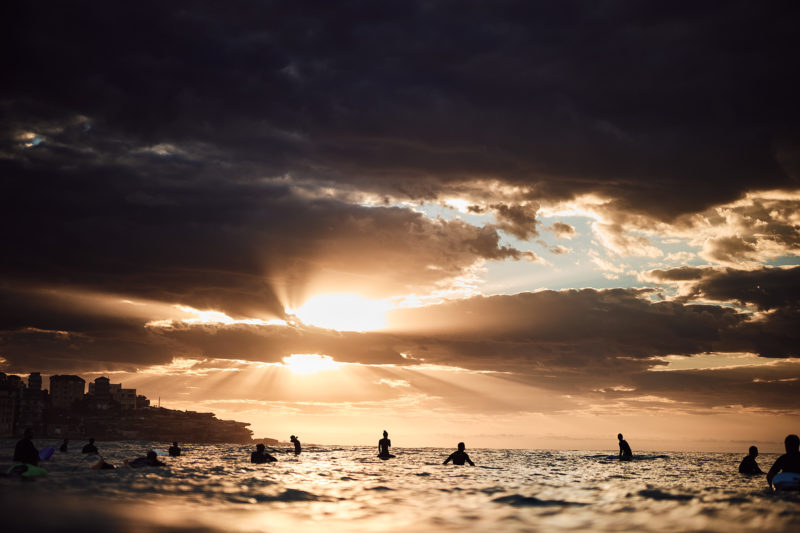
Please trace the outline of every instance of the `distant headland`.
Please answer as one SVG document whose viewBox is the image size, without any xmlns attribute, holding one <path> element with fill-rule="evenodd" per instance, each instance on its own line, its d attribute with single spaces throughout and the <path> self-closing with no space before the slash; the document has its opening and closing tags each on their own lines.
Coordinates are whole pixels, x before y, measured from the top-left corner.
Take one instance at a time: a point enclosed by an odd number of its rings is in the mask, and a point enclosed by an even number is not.
<svg viewBox="0 0 800 533">
<path fill-rule="evenodd" d="M 38 372 L 30 373 L 26 384 L 20 376 L 0 373 L 0 438 L 21 435 L 26 428 L 31 428 L 38 437 L 81 439 L 91 437 L 101 440 L 144 440 L 207 443 L 251 443 L 253 433 L 248 427 L 250 423 L 217 419 L 213 413 L 175 410 L 151 406 L 145 395 L 137 395 L 135 389 L 122 388 L 122 384 L 114 384 L 106 377 L 99 377 L 89 384 L 87 393 L 85 380 L 78 375 L 54 375 L 50 377 L 50 390 L 42 389 L 42 375 Z"/>
</svg>

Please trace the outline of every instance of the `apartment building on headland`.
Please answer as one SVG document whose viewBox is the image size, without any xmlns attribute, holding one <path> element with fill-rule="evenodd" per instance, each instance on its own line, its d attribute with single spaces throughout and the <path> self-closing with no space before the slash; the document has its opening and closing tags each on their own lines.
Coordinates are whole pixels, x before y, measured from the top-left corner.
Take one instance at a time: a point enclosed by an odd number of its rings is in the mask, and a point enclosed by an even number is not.
<svg viewBox="0 0 800 533">
<path fill-rule="evenodd" d="M 143 395 L 136 395 L 136 389 L 124 389 L 121 384 L 114 384 L 106 377 L 99 377 L 89 383 L 88 392 L 84 392 L 86 383 L 83 378 L 73 375 L 54 375 L 50 377 L 50 391 L 42 388 L 42 376 L 38 373 L 31 373 L 26 383 L 18 376 L 0 373 L 0 436 L 20 435 L 26 428 L 31 428 L 38 437 L 81 438 L 93 437 L 99 439 L 179 440 L 183 442 L 201 442 L 216 443 L 227 442 L 250 443 L 252 434 L 248 423 L 220 420 L 212 414 L 149 407 L 151 402 Z"/>
</svg>

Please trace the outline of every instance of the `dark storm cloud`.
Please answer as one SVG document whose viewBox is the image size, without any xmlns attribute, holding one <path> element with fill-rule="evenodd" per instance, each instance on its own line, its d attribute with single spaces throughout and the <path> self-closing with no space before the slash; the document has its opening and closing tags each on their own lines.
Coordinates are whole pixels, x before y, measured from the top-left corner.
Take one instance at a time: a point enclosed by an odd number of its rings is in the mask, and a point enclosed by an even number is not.
<svg viewBox="0 0 800 533">
<path fill-rule="evenodd" d="M 221 310 L 237 315 L 282 316 L 284 305 L 300 303 L 305 295 L 297 293 L 313 282 L 385 296 L 422 288 L 461 274 L 478 260 L 536 258 L 503 245 L 495 228 L 479 228 L 460 221 L 432 220 L 408 209 L 357 206 L 332 200 L 305 200 L 281 185 L 224 182 L 217 180 L 172 178 L 168 169 L 147 177 L 132 175 L 133 170 L 122 165 L 87 167 L 81 170 L 33 172 L 26 165 L 7 161 L 1 164 L 6 182 L 2 224 L 19 229 L 9 234 L 4 244 L 9 252 L 0 265 L 4 278 L 28 285 L 62 285 Z M 134 168 L 151 173 L 144 164 Z"/>
<path fill-rule="evenodd" d="M 214 3 L 142 2 L 127 6 L 94 1 L 51 5 L 20 3 L 8 7 L 4 49 L 11 51 L 1 94 L 8 140 L 16 130 L 36 130 L 86 117 L 98 138 L 93 147 L 121 142 L 133 145 L 207 145 L 230 165 L 224 173 L 237 178 L 289 174 L 351 183 L 365 189 L 418 198 L 433 197 L 445 182 L 455 186 L 463 179 L 490 177 L 529 187 L 537 198 L 563 198 L 594 191 L 614 198 L 617 206 L 664 218 L 732 200 L 748 189 L 796 186 L 800 79 L 793 57 L 800 41 L 795 25 L 800 8 L 795 2 L 749 3 L 712 2 L 656 5 L 631 2 L 486 3 L 436 2 L 266 2 L 237 4 L 224 9 Z"/>
<path fill-rule="evenodd" d="M 749 351 L 768 357 L 800 357 L 800 334 L 796 325 L 800 323 L 800 267 L 782 268 L 763 268 L 755 270 L 718 269 L 683 267 L 678 269 L 649 271 L 645 276 L 658 281 L 689 281 L 684 293 L 677 301 L 689 301 L 697 298 L 705 301 L 732 302 L 762 311 L 728 332 L 723 346 L 732 351 Z"/>
<path fill-rule="evenodd" d="M 682 267 L 665 270 L 653 270 L 645 273 L 645 279 L 657 282 L 691 282 L 687 289 L 690 298 L 716 301 L 720 302 L 735 301 L 744 306 L 749 304 L 762 311 L 779 309 L 796 310 L 800 307 L 800 266 L 785 268 L 763 268 L 752 270 L 741 270 L 729 268 L 718 269 L 691 267 Z"/>
</svg>

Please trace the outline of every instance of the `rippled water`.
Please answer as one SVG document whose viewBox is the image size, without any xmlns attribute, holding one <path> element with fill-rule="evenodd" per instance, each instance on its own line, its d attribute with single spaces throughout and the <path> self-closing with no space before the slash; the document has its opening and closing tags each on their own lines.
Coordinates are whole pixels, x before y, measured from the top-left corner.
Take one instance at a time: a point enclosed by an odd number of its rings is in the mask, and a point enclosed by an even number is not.
<svg viewBox="0 0 800 533">
<path fill-rule="evenodd" d="M 468 449 L 477 467 L 440 465 L 452 450 L 392 448 L 398 458 L 383 462 L 376 457 L 374 447 L 309 448 L 302 455 L 280 454 L 278 463 L 263 465 L 249 464 L 249 445 L 185 445 L 182 458 L 163 458 L 168 467 L 91 471 L 91 462 L 78 452 L 82 443 L 74 442 L 74 450 L 43 463 L 51 475 L 31 481 L 0 479 L 1 511 L 4 531 L 250 531 L 479 531 L 554 531 L 577 530 L 610 531 L 800 531 L 800 493 L 771 493 L 763 477 L 747 477 L 736 473 L 741 454 L 677 453 L 654 454 L 628 463 L 610 459 L 607 452 Z M 105 442 L 98 445 L 107 461 L 120 465 L 124 459 L 140 456 L 151 447 L 165 451 L 168 443 Z M 3 441 L 0 452 L 9 466 L 14 441 Z M 773 463 L 776 455 L 764 454 L 758 458 L 763 470 Z M 36 445 L 57 444 L 36 440 Z"/>
</svg>

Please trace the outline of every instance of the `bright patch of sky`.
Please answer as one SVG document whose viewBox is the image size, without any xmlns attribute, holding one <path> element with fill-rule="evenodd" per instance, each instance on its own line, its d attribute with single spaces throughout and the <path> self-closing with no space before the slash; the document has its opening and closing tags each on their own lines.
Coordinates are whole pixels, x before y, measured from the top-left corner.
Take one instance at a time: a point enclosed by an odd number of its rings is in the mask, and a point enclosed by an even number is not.
<svg viewBox="0 0 800 533">
<path fill-rule="evenodd" d="M 621 256 L 608 249 L 597 237 L 592 226 L 594 219 L 581 216 L 539 217 L 539 236 L 525 242 L 501 231 L 502 244 L 524 251 L 532 251 L 540 258 L 541 262 L 505 260 L 488 262 L 484 267 L 481 291 L 485 294 L 505 294 L 546 289 L 557 290 L 573 288 L 596 288 L 635 287 L 645 285 L 639 278 L 640 273 L 648 270 L 707 264 L 695 254 L 700 248 L 688 245 L 685 240 L 640 234 L 663 253 L 660 257 L 633 256 Z M 428 203 L 414 207 L 428 217 L 449 220 L 460 219 L 475 225 L 484 225 L 494 223 L 494 217 L 489 214 L 478 214 L 440 204 Z M 557 237 L 549 228 L 556 222 L 568 224 L 576 230 L 571 239 Z"/>
</svg>

